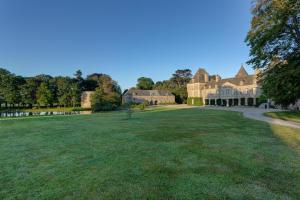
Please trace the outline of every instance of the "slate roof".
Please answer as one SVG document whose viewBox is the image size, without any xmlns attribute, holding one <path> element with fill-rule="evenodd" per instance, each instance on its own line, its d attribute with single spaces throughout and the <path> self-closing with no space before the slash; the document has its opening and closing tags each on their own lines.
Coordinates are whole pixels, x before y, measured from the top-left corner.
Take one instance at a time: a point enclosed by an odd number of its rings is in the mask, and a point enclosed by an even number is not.
<svg viewBox="0 0 300 200">
<path fill-rule="evenodd" d="M 238 78 L 240 78 L 248 76 L 248 74 L 243 66 L 243 64 L 238 72 L 235 77 Z"/>
<path fill-rule="evenodd" d="M 141 90 L 135 89 L 131 89 L 127 91 L 124 95 L 128 95 L 143 96 L 174 96 L 170 91 L 166 90 Z"/>
<path fill-rule="evenodd" d="M 193 77 L 194 82 L 204 82 L 204 74 L 207 74 L 208 76 L 208 74 L 204 68 L 199 68 L 195 75 Z"/>
<path fill-rule="evenodd" d="M 207 82 L 206 83 L 198 78 L 199 77 L 205 73 L 207 73 L 204 69 L 200 68 L 195 75 L 190 83 L 205 83 L 204 87 L 207 88 L 211 87 L 212 88 L 216 86 L 221 86 L 225 83 L 228 82 L 235 85 L 240 85 L 241 83 L 244 85 L 252 85 L 254 80 L 254 75 L 248 75 L 248 74 L 243 66 L 241 66 L 241 67 L 237 74 L 233 78 L 229 78 L 221 79 L 221 80 L 217 82 L 215 77 L 214 75 L 210 76 L 209 77 L 209 81 Z"/>
</svg>

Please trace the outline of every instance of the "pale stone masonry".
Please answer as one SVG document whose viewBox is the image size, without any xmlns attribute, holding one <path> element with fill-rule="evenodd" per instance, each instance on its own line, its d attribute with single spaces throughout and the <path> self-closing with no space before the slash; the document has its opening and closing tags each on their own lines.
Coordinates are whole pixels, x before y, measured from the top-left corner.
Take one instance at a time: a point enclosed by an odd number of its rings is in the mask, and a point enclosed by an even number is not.
<svg viewBox="0 0 300 200">
<path fill-rule="evenodd" d="M 199 69 L 190 82 L 187 86 L 188 96 L 193 104 L 195 98 L 201 98 L 205 106 L 206 105 L 212 105 L 235 106 L 248 106 L 257 105 L 259 96 L 261 95 L 260 87 L 257 83 L 257 72 L 253 75 L 249 75 L 246 71 L 242 65 L 235 77 L 223 79 L 218 75 L 210 75 L 202 68 Z"/>
<path fill-rule="evenodd" d="M 84 91 L 83 93 L 82 91 L 81 100 L 81 107 L 84 108 L 91 108 L 91 95 L 95 92 L 93 91 Z"/>
<path fill-rule="evenodd" d="M 171 104 L 175 103 L 175 96 L 170 92 L 166 90 L 145 90 L 129 89 L 123 96 L 123 103 L 131 103 L 129 102 L 137 103 L 142 103 L 146 101 L 150 104 L 152 105 L 163 104 Z"/>
</svg>

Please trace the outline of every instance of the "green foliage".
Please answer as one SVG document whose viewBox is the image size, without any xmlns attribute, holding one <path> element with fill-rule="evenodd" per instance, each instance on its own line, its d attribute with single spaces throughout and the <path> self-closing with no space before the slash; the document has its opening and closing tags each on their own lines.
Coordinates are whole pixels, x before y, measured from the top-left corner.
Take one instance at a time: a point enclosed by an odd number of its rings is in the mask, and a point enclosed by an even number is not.
<svg viewBox="0 0 300 200">
<path fill-rule="evenodd" d="M 36 105 L 37 101 L 36 93 L 39 86 L 39 83 L 33 78 L 27 78 L 25 84 L 24 84 L 19 87 L 21 88 L 20 91 L 21 95 L 22 103 L 25 104 L 29 105 L 30 109 L 35 103 Z"/>
<path fill-rule="evenodd" d="M 250 54 L 251 58 L 248 62 L 249 64 L 253 64 L 255 68 L 261 68 L 265 71 L 261 74 L 263 90 L 266 95 L 277 103 L 286 106 L 296 101 L 300 96 L 299 88 L 300 88 L 299 80 L 300 68 L 300 0 L 257 0 L 252 12 L 253 16 L 250 29 L 247 36 L 246 41 L 250 48 Z"/>
<path fill-rule="evenodd" d="M 93 112 L 104 111 L 108 111 L 117 109 L 121 104 L 121 90 L 118 84 L 107 75 L 103 76 L 98 77 L 98 82 L 99 86 L 94 93 L 91 98 L 92 110 Z"/>
<path fill-rule="evenodd" d="M 271 69 L 266 73 L 264 78 L 262 81 L 262 88 L 266 96 L 270 97 L 276 102 L 274 103 L 281 104 L 284 108 L 291 104 L 294 104 L 300 97 L 300 55 L 298 60 L 296 60 L 287 64 L 277 65 Z"/>
<path fill-rule="evenodd" d="M 37 91 L 37 102 L 39 106 L 45 106 L 47 107 L 51 105 L 52 103 L 53 105 L 53 96 L 49 87 L 48 84 L 43 82 L 39 87 Z"/>
<path fill-rule="evenodd" d="M 145 90 L 149 90 L 153 89 L 154 83 L 152 79 L 150 78 L 145 77 L 141 77 L 136 81 L 138 81 L 136 86 L 138 90 L 139 89 Z"/>
<path fill-rule="evenodd" d="M 154 89 L 163 89 L 168 90 L 174 94 L 175 96 L 175 102 L 180 104 L 185 103 L 187 103 L 187 96 L 188 98 L 187 90 L 186 86 L 191 79 L 192 75 L 191 72 L 192 71 L 188 69 L 185 69 L 181 70 L 176 70 L 176 71 L 169 80 L 159 81 L 155 83 Z"/>
<path fill-rule="evenodd" d="M 263 94 L 261 95 L 260 96 L 257 103 L 258 106 L 263 103 L 267 103 L 268 98 L 267 97 L 267 96 Z"/>
<path fill-rule="evenodd" d="M 203 106 L 203 102 L 202 98 L 196 97 L 189 97 L 187 100 L 187 104 L 190 105 L 199 106 Z M 194 104 L 193 102 L 194 100 Z"/>
<path fill-rule="evenodd" d="M 101 86 L 107 94 L 114 92 L 121 93 L 120 86 L 107 75 L 105 74 L 96 74 L 89 75 L 86 80 L 82 78 L 82 72 L 78 69 L 74 75 L 75 78 L 61 76 L 55 77 L 43 74 L 32 77 L 28 77 L 24 78 L 11 73 L 7 70 L 0 68 L 0 105 L 6 104 L 5 109 L 11 108 L 20 105 L 24 108 L 31 108 L 37 106 L 51 106 L 75 107 L 80 105 L 81 95 L 82 91 L 87 90 L 93 90 L 96 88 Z M 107 98 L 115 98 L 108 95 Z M 113 103 L 112 107 L 114 107 Z"/>
<path fill-rule="evenodd" d="M 79 87 L 79 82 L 75 81 L 68 77 L 58 77 L 54 79 L 56 79 L 57 93 L 58 102 L 60 106 L 72 106 L 74 107 L 79 104 L 78 103 L 80 100 L 81 91 Z"/>
</svg>

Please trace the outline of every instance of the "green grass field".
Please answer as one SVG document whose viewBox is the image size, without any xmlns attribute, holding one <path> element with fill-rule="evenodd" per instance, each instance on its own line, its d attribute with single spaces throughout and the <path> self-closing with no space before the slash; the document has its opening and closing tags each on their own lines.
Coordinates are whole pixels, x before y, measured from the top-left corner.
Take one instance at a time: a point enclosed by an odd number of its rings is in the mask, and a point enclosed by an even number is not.
<svg viewBox="0 0 300 200">
<path fill-rule="evenodd" d="M 170 110 L 161 109 L 152 111 L 134 113 L 131 119 L 126 119 L 126 113 L 118 112 L 76 116 L 58 116 L 50 117 L 0 121 L 0 199 L 132 199 L 300 199 L 300 130 L 278 126 L 271 126 L 265 123 L 244 118 L 239 113 L 222 111 L 192 109 Z"/>
<path fill-rule="evenodd" d="M 282 112 L 269 112 L 264 114 L 269 117 L 276 118 L 284 120 L 292 121 L 300 123 L 300 111 L 286 111 Z"/>
</svg>

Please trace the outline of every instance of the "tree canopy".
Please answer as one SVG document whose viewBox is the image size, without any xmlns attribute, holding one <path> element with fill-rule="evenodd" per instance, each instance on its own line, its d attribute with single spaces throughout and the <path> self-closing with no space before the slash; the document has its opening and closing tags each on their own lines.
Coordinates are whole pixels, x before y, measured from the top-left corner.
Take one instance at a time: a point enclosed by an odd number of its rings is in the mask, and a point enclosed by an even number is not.
<svg viewBox="0 0 300 200">
<path fill-rule="evenodd" d="M 141 77 L 137 80 L 137 84 L 136 86 L 138 89 L 149 90 L 153 89 L 154 83 L 152 79 L 150 78 L 145 77 Z"/>
<path fill-rule="evenodd" d="M 95 92 L 92 96 L 91 100 L 92 108 L 93 111 L 103 111 L 114 110 L 120 106 L 121 104 L 121 92 L 122 94 L 120 87 L 117 83 L 117 82 L 112 79 L 109 75 L 103 74 L 101 76 L 97 76 L 97 78 L 94 77 L 98 84 L 98 86 L 95 91 Z"/>
<path fill-rule="evenodd" d="M 252 10 L 253 17 L 251 23 L 251 28 L 248 33 L 246 39 L 247 44 L 250 46 L 250 55 L 251 57 L 247 64 L 252 64 L 255 68 L 262 69 L 261 80 L 263 91 L 270 98 L 274 99 L 276 103 L 286 106 L 300 98 L 300 94 L 298 89 L 300 86 L 299 82 L 300 58 L 300 0 L 256 0 Z"/>
<path fill-rule="evenodd" d="M 165 89 L 170 91 L 175 95 L 175 99 L 176 103 L 186 103 L 188 94 L 187 93 L 187 87 L 186 87 L 189 81 L 191 80 L 192 74 L 190 69 L 178 69 L 180 70 L 176 70 L 175 72 L 169 80 L 160 81 L 156 82 L 153 88 L 156 89 Z"/>
</svg>

